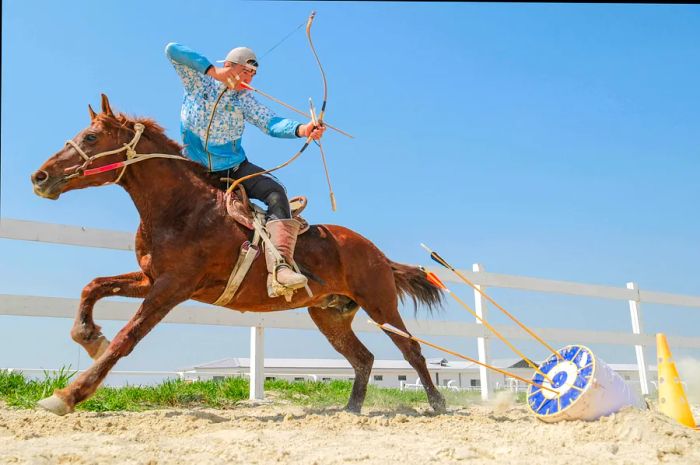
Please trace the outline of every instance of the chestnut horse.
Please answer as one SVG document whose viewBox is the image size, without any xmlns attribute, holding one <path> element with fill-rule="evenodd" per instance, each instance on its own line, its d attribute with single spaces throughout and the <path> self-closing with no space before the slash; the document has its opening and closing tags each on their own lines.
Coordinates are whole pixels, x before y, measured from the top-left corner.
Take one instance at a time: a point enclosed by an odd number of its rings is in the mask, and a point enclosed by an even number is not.
<svg viewBox="0 0 700 465">
<path fill-rule="evenodd" d="M 106 96 L 102 94 L 102 112 L 98 114 L 88 107 L 92 122 L 30 176 L 35 193 L 43 198 L 57 199 L 63 192 L 117 182 L 129 193 L 140 215 L 140 223 L 135 239 L 135 249 L 140 271 L 109 277 L 96 278 L 83 289 L 78 312 L 70 335 L 94 359 L 93 364 L 65 388 L 40 401 L 41 406 L 57 414 L 71 413 L 75 405 L 91 396 L 118 360 L 130 353 L 138 342 L 178 304 L 189 299 L 210 303 L 215 302 L 225 287 L 243 242 L 249 240 L 252 233 L 228 215 L 222 191 L 211 185 L 204 167 L 185 159 L 153 158 L 118 169 L 99 171 L 125 159 L 124 146 L 135 142 L 136 154 L 181 154 L 181 146 L 167 137 L 160 126 L 150 119 L 135 119 L 113 112 Z M 337 225 L 312 225 L 309 231 L 299 237 L 295 259 L 308 278 L 313 297 L 301 290 L 287 303 L 283 297 L 268 298 L 266 286 L 267 271 L 264 259 L 256 259 L 233 300 L 226 307 L 237 311 L 267 312 L 307 307 L 313 321 L 335 349 L 349 361 L 355 372 L 354 384 L 346 409 L 359 413 L 364 400 L 374 357 L 352 331 L 351 322 L 360 306 L 378 324 L 388 323 L 402 330 L 407 330 L 398 311 L 398 299 L 407 296 L 431 309 L 442 305 L 442 292 L 430 283 L 419 268 L 391 262 L 372 242 L 353 231 Z M 107 296 L 124 296 L 144 299 L 137 311 L 110 343 L 93 320 L 93 308 L 97 300 Z M 434 385 L 417 342 L 386 332 L 419 376 L 435 412 L 445 412 L 445 400 Z M 134 135 L 136 126 L 143 132 L 140 138 Z M 344 305 L 328 306 L 332 302 L 344 301 Z"/>
</svg>

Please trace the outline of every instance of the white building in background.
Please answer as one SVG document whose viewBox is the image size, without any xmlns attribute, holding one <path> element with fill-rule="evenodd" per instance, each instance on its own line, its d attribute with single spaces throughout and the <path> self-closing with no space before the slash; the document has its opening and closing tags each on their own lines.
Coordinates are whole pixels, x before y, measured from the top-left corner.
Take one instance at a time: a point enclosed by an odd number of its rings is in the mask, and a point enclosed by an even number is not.
<svg viewBox="0 0 700 465">
<path fill-rule="evenodd" d="M 267 358 L 264 361 L 266 380 L 309 381 L 354 380 L 354 370 L 345 359 L 289 359 Z M 471 362 L 463 361 L 452 361 L 438 358 L 426 360 L 430 374 L 436 385 L 461 390 L 480 390 L 479 366 Z M 392 388 L 420 388 L 417 374 L 405 360 L 375 360 L 370 377 L 370 383 L 381 387 Z M 241 377 L 248 376 L 250 369 L 250 358 L 225 358 L 184 369 L 184 378 L 191 381 L 200 380 L 223 379 L 227 377 Z M 528 380 L 532 377 L 533 371 L 523 360 L 513 359 L 498 359 L 493 361 L 494 366 L 509 371 Z M 639 376 L 636 364 L 607 364 L 633 386 L 639 386 Z M 520 381 L 492 371 L 494 386 L 498 389 L 524 389 L 526 385 Z M 650 367 L 654 372 L 656 367 Z"/>
</svg>

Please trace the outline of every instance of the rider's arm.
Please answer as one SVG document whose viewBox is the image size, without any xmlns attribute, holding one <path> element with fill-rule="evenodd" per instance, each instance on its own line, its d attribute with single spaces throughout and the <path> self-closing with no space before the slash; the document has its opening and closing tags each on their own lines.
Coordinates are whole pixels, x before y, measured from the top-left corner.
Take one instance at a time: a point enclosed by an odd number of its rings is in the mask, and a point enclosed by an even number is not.
<svg viewBox="0 0 700 465">
<path fill-rule="evenodd" d="M 166 47 L 164 52 L 173 65 L 176 71 L 182 80 L 187 92 L 193 92 L 209 69 L 214 67 L 210 61 L 202 55 L 183 45 L 171 41 Z"/>
<path fill-rule="evenodd" d="M 241 103 L 244 116 L 246 121 L 256 126 L 270 136 L 281 138 L 294 138 L 298 137 L 296 129 L 300 126 L 299 122 L 286 118 L 282 118 L 275 115 L 273 111 L 258 102 L 249 91 L 244 91 L 239 99 Z"/>
<path fill-rule="evenodd" d="M 184 65 L 200 73 L 205 74 L 209 67 L 213 65 L 206 57 L 183 45 L 171 41 L 166 47 L 165 52 L 170 60 L 178 64 Z"/>
</svg>

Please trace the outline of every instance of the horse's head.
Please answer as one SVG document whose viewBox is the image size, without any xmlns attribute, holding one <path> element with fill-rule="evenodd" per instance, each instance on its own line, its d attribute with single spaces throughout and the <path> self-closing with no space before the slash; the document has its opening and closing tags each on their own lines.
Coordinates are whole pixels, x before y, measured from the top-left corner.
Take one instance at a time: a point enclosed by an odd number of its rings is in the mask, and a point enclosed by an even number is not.
<svg viewBox="0 0 700 465">
<path fill-rule="evenodd" d="M 101 172 L 95 168 L 104 167 L 122 161 L 126 158 L 124 144 L 130 141 L 134 135 L 133 128 L 120 128 L 116 117 L 112 111 L 107 96 L 102 93 L 102 113 L 98 114 L 88 105 L 91 124 L 66 143 L 59 151 L 52 156 L 35 172 L 31 175 L 34 191 L 39 196 L 55 200 L 64 192 L 72 190 L 111 183 L 117 181 L 121 172 L 120 168 Z M 90 171 L 99 171 L 86 177 L 85 173 Z M 112 151 L 117 153 L 108 153 Z"/>
</svg>

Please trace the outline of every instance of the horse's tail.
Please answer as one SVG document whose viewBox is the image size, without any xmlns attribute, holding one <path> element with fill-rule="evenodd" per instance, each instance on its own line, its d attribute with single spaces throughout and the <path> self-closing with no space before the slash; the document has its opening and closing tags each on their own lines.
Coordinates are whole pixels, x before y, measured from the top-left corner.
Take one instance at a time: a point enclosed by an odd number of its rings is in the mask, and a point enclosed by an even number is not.
<svg viewBox="0 0 700 465">
<path fill-rule="evenodd" d="M 398 295 L 402 303 L 408 295 L 413 300 L 415 313 L 417 313 L 418 304 L 421 303 L 427 306 L 430 313 L 442 309 L 444 301 L 444 295 L 439 288 L 432 284 L 427 278 L 424 272 L 419 267 L 390 262 L 393 273 Z"/>
</svg>

